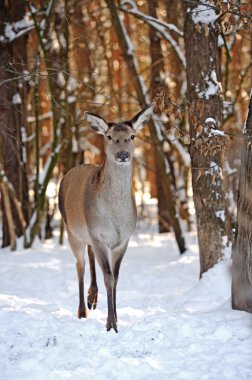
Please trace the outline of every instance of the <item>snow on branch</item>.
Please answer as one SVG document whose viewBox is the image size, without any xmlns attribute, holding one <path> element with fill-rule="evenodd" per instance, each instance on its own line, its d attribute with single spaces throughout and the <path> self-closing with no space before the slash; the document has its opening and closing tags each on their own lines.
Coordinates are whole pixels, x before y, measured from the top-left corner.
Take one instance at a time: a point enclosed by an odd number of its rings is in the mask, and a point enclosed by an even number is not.
<svg viewBox="0 0 252 380">
<path fill-rule="evenodd" d="M 134 66 L 134 69 L 137 74 L 138 79 L 141 87 L 141 90 L 144 95 L 146 104 L 149 104 L 150 102 L 147 89 L 145 85 L 144 81 L 142 77 L 139 73 L 138 69 L 138 65 L 134 54 L 134 47 L 130 38 L 127 32 L 123 19 L 119 16 L 118 18 L 124 37 L 125 42 L 127 46 L 127 55 L 131 57 L 131 60 Z"/>
<path fill-rule="evenodd" d="M 4 28 L 4 34 L 0 36 L 0 43 L 9 43 L 14 41 L 30 31 L 34 28 L 34 22 L 28 18 L 28 14 L 26 14 L 22 19 L 16 22 L 12 23 L 5 23 Z"/>
<path fill-rule="evenodd" d="M 184 68 L 186 67 L 185 57 L 177 42 L 175 40 L 167 31 L 167 28 L 169 31 L 176 32 L 179 36 L 183 36 L 182 32 L 172 24 L 168 24 L 164 22 L 153 17 L 147 15 L 139 11 L 134 1 L 130 0 L 122 0 L 121 3 L 120 10 L 126 13 L 134 15 L 135 17 L 144 21 L 157 31 L 173 48 L 179 59 L 181 63 Z M 130 4 L 131 8 L 129 9 L 126 4 Z"/>
<path fill-rule="evenodd" d="M 134 15 L 138 18 L 148 23 L 150 22 L 154 24 L 156 24 L 164 28 L 164 29 L 168 29 L 170 32 L 174 32 L 175 33 L 181 37 L 183 37 L 183 32 L 178 29 L 174 24 L 167 23 L 161 20 L 151 16 L 145 14 L 138 10 L 136 3 L 132 0 L 121 0 L 120 7 L 119 9 L 123 11 L 124 12 Z M 129 6 L 131 7 L 129 9 L 128 5 Z M 154 27 L 156 26 L 151 25 Z"/>
<path fill-rule="evenodd" d="M 34 29 L 35 25 L 34 20 L 29 18 L 31 15 L 35 15 L 38 13 L 36 8 L 34 6 L 30 5 L 29 10 L 30 8 L 30 12 L 26 13 L 22 19 L 16 22 L 10 23 L 8 22 L 4 23 L 4 32 L 0 37 L 0 43 L 4 44 L 13 42 L 15 40 L 26 34 L 32 30 Z M 40 30 L 43 32 L 46 28 L 46 21 L 50 14 L 54 0 L 51 0 L 45 12 L 45 18 L 41 21 L 40 26 Z"/>
</svg>

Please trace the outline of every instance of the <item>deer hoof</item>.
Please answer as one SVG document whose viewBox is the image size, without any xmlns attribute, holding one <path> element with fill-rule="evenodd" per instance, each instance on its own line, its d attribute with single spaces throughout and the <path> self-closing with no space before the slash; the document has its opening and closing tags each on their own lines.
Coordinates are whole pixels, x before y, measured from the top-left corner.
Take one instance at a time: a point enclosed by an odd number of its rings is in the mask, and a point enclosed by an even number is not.
<svg viewBox="0 0 252 380">
<path fill-rule="evenodd" d="M 115 320 L 114 321 L 110 321 L 108 320 L 106 325 L 107 331 L 111 331 L 109 330 L 114 329 L 115 332 L 118 333 L 117 324 Z"/>
<path fill-rule="evenodd" d="M 97 305 L 98 295 L 98 291 L 97 287 L 95 291 L 94 291 L 90 288 L 88 292 L 87 302 L 88 306 L 88 307 L 91 311 L 92 307 L 95 311 Z"/>
<path fill-rule="evenodd" d="M 79 307 L 77 314 L 77 315 L 79 319 L 83 318 L 87 318 L 88 314 L 86 308 L 86 306 L 84 309 L 80 309 Z"/>
<path fill-rule="evenodd" d="M 93 302 L 95 303 L 90 303 L 89 301 L 87 302 L 89 310 L 91 310 L 93 307 L 93 310 L 95 310 L 97 305 L 97 303 Z"/>
</svg>

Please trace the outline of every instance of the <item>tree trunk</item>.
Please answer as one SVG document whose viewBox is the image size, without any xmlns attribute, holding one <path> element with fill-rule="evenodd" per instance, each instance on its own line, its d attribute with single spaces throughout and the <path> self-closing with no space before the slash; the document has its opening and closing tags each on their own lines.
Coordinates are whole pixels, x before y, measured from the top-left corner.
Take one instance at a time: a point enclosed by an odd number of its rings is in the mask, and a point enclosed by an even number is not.
<svg viewBox="0 0 252 380">
<path fill-rule="evenodd" d="M 168 73 L 171 84 L 171 97 L 177 101 L 181 99 L 181 89 L 183 85 L 183 81 L 185 80 L 185 71 L 181 64 L 181 62 L 173 47 L 169 43 L 167 47 L 168 51 L 168 56 L 166 62 L 168 69 Z M 166 22 L 175 25 L 181 30 L 183 29 L 184 20 L 183 13 L 183 0 L 165 0 L 164 2 L 166 6 L 167 15 L 166 18 Z M 173 38 L 178 45 L 180 45 L 180 37 L 174 33 Z"/>
<path fill-rule="evenodd" d="M 26 145 L 24 139 L 26 135 L 27 115 L 27 100 L 29 89 L 29 85 L 23 73 L 27 70 L 27 35 L 24 34 L 17 38 L 9 39 L 9 36 L 5 36 L 5 26 L 7 22 L 10 25 L 23 19 L 25 14 L 25 2 L 22 0 L 11 1 L 7 2 L 0 0 L 0 35 L 3 37 L 0 43 L 0 60 L 1 64 L 0 77 L 1 90 L 0 109 L 1 131 L 3 168 L 8 180 L 13 186 L 18 199 L 21 203 L 26 222 L 28 223 L 30 214 L 29 209 L 28 186 L 26 167 Z M 15 234 L 20 237 L 23 232 L 23 228 L 21 224 L 13 200 L 10 203 L 15 227 Z M 3 217 L 3 246 L 8 246 L 10 243 L 10 238 L 7 220 L 6 210 L 4 208 Z"/>
<path fill-rule="evenodd" d="M 214 22 L 210 22 L 207 26 L 201 18 L 203 6 L 210 12 L 213 20 L 217 18 L 214 9 L 210 8 L 207 0 L 198 0 L 192 3 L 185 2 L 185 21 L 184 32 L 186 59 L 186 68 L 188 91 L 190 131 L 191 143 L 190 150 L 192 166 L 192 179 L 193 195 L 196 214 L 200 256 L 200 276 L 210 268 L 214 266 L 222 256 L 227 233 L 226 229 L 228 218 L 223 182 L 223 150 L 225 143 L 224 137 L 214 133 L 214 129 L 222 129 L 222 104 L 220 83 L 221 79 L 221 53 L 218 47 L 218 34 L 214 26 Z M 199 12 L 196 11 L 200 4 Z"/>
<path fill-rule="evenodd" d="M 244 132 L 244 140 L 242 149 L 239 185 L 238 202 L 237 224 L 235 242 L 233 249 L 232 285 L 232 305 L 233 309 L 243 310 L 252 313 L 252 239 L 251 241 L 252 229 L 251 219 L 252 211 L 252 199 L 251 195 L 252 183 L 252 146 L 251 142 L 252 136 L 252 92 L 251 92 L 247 119 Z"/>
<path fill-rule="evenodd" d="M 161 43 L 160 38 L 156 30 L 151 27 L 149 28 L 150 44 L 151 70 L 151 98 L 153 99 L 159 93 L 164 92 L 167 88 L 165 81 L 160 77 L 165 71 L 162 52 L 161 47 Z M 166 198 L 161 179 L 162 179 L 162 173 L 159 172 L 159 167 L 157 161 L 156 163 L 157 158 L 155 155 L 155 148 L 151 147 L 151 153 L 154 157 L 155 167 L 155 176 L 157 192 L 158 208 L 159 232 L 170 232 L 170 222 L 169 213 L 167 205 L 171 200 Z M 157 13 L 156 9 L 158 5 L 156 0 L 152 0 L 152 1 L 148 3 L 149 11 L 149 15 L 152 17 L 157 18 Z"/>
</svg>

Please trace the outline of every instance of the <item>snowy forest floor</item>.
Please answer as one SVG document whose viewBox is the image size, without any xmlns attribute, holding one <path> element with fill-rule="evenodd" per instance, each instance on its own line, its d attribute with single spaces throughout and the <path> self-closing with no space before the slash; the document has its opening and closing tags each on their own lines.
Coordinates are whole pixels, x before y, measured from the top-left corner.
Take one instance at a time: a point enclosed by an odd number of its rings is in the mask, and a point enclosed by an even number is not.
<svg viewBox="0 0 252 380">
<path fill-rule="evenodd" d="M 195 233 L 186 234 L 188 251 L 180 257 L 172 234 L 159 235 L 146 227 L 141 226 L 133 236 L 122 265 L 118 287 L 118 300 L 119 334 L 113 331 L 107 332 L 105 328 L 107 308 L 105 290 L 100 270 L 98 272 L 99 299 L 96 311 L 90 311 L 87 319 L 77 320 L 76 313 L 78 302 L 78 290 L 74 258 L 68 246 L 61 247 L 54 241 L 49 241 L 42 245 L 38 241 L 32 249 L 12 252 L 7 249 L 0 250 L 0 379 L 9 380 L 47 380 L 82 379 L 111 380 L 115 379 L 172 380 L 243 380 L 252 378 L 252 317 L 245 312 L 233 311 L 230 304 L 231 268 L 231 260 L 222 261 L 198 280 L 199 264 L 197 241 Z M 89 286 L 89 269 L 87 263 L 85 283 L 86 291 Z"/>
</svg>

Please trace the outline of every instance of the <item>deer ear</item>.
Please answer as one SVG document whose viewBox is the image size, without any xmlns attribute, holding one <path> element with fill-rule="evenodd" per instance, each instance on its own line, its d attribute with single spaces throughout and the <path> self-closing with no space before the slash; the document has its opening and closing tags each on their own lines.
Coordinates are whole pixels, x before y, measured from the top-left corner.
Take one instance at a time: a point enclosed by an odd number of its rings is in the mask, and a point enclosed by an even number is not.
<svg viewBox="0 0 252 380">
<path fill-rule="evenodd" d="M 92 130 L 97 133 L 100 134 L 104 135 L 107 131 L 108 129 L 108 125 L 106 121 L 101 117 L 97 115 L 92 113 L 87 112 L 85 113 L 86 117 L 86 118 L 89 123 Z"/>
<path fill-rule="evenodd" d="M 146 107 L 145 109 L 141 111 L 131 119 L 131 121 L 132 125 L 136 132 L 143 128 L 144 126 L 149 120 L 153 112 L 154 104 L 152 103 L 151 105 Z"/>
</svg>

